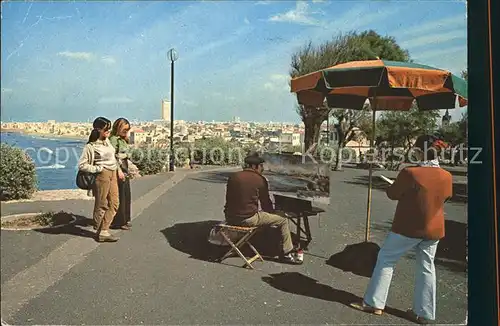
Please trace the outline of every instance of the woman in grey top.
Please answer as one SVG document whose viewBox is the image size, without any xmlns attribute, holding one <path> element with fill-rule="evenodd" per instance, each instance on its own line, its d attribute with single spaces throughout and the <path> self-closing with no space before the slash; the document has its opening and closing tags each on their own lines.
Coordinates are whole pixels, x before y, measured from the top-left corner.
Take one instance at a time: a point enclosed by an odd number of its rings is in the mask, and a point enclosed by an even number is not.
<svg viewBox="0 0 500 326">
<path fill-rule="evenodd" d="M 93 211 L 94 228 L 96 231 L 96 240 L 100 242 L 116 242 L 118 238 L 110 234 L 109 229 L 119 205 L 118 179 L 123 180 L 124 176 L 115 157 L 115 150 L 108 138 L 110 134 L 111 126 L 111 121 L 103 117 L 99 117 L 93 121 L 93 128 L 88 141 L 84 148 L 78 164 L 78 170 L 97 174 L 92 191 L 95 198 L 94 213 Z"/>
</svg>

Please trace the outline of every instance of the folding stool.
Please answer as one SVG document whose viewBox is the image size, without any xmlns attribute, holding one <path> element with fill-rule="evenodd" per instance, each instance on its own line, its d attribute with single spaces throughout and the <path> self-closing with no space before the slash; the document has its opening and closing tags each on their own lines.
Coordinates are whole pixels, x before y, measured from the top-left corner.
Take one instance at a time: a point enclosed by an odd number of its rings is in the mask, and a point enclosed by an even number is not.
<svg viewBox="0 0 500 326">
<path fill-rule="evenodd" d="M 221 258 L 217 260 L 220 263 L 227 258 L 231 256 L 234 252 L 238 254 L 246 263 L 241 267 L 248 267 L 254 269 L 252 263 L 257 260 L 264 261 L 262 257 L 252 244 L 249 241 L 253 235 L 258 231 L 258 227 L 247 227 L 233 226 L 224 224 L 220 224 L 216 227 L 218 231 L 222 236 L 227 244 L 231 247 L 229 251 Z M 243 254 L 240 250 L 246 243 L 255 254 L 254 256 L 248 259 Z M 230 233 L 238 233 L 243 236 L 238 240 L 232 241 L 230 237 Z"/>
</svg>

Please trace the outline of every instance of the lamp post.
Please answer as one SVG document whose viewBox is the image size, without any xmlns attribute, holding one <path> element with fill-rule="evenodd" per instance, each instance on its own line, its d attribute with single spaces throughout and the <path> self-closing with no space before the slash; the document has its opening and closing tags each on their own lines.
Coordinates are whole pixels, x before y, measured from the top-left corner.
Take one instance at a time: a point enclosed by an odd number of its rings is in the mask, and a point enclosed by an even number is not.
<svg viewBox="0 0 500 326">
<path fill-rule="evenodd" d="M 173 144 L 174 144 L 173 140 L 174 130 L 174 63 L 178 58 L 178 52 L 173 48 L 168 51 L 167 56 L 171 63 L 171 89 L 170 96 L 171 94 L 170 111 L 171 109 L 170 116 L 170 149 L 169 170 L 170 172 L 174 171 L 175 161 L 174 149 Z"/>
</svg>

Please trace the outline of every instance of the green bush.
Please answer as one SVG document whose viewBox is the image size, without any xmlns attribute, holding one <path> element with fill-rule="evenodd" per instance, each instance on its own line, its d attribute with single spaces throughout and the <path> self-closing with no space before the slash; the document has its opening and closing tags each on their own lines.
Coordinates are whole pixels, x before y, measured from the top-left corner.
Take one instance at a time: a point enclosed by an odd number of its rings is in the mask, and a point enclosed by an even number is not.
<svg viewBox="0 0 500 326">
<path fill-rule="evenodd" d="M 2 143 L 0 145 L 0 188 L 9 194 L 8 199 L 29 199 L 37 189 L 37 180 L 35 166 L 33 161 L 24 151 L 19 148 Z"/>
<path fill-rule="evenodd" d="M 168 168 L 169 151 L 168 149 L 158 148 L 140 147 L 132 149 L 130 154 L 132 162 L 137 166 L 139 170 L 142 175 L 147 175 L 156 174 L 161 172 L 166 165 Z"/>
<path fill-rule="evenodd" d="M 228 142 L 222 138 L 209 138 L 200 140 L 195 143 L 193 155 L 195 163 L 209 165 L 237 165 L 242 164 L 243 160 L 249 150 L 237 143 Z"/>
</svg>

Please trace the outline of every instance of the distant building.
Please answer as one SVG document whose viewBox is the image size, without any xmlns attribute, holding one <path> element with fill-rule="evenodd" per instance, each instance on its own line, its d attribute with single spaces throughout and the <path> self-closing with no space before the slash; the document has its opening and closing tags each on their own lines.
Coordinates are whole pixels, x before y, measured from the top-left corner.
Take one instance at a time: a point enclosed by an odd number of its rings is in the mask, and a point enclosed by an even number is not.
<svg viewBox="0 0 500 326">
<path fill-rule="evenodd" d="M 146 142 L 147 135 L 144 130 L 140 129 L 134 129 L 134 130 L 130 132 L 130 140 L 131 144 L 138 145 L 142 143 Z"/>
<path fill-rule="evenodd" d="M 447 108 L 446 111 L 445 115 L 443 115 L 442 120 L 442 127 L 447 127 L 450 123 L 451 119 L 451 115 L 449 113 Z"/>
<path fill-rule="evenodd" d="M 163 99 L 162 102 L 162 107 L 161 116 L 162 120 L 169 121 L 170 121 L 171 115 L 171 105 L 170 101 Z"/>
<path fill-rule="evenodd" d="M 283 133 L 279 136 L 279 140 L 282 145 L 299 146 L 300 146 L 302 142 L 302 138 L 300 133 Z"/>
</svg>

